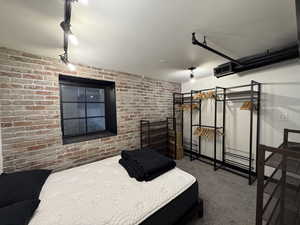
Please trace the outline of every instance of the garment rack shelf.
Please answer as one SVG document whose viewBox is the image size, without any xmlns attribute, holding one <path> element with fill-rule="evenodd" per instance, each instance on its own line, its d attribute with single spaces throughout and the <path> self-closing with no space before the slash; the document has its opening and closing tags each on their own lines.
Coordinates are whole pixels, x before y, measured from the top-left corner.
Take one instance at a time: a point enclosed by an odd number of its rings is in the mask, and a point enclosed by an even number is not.
<svg viewBox="0 0 300 225">
<path fill-rule="evenodd" d="M 257 201 L 256 218 L 256 225 L 272 224 L 277 225 L 300 225 L 300 176 L 298 170 L 300 159 L 300 143 L 289 142 L 289 133 L 296 133 L 300 134 L 300 131 L 285 129 L 284 132 L 283 144 L 277 148 L 261 145 L 259 146 L 258 163 Z M 272 173 L 266 180 L 265 174 L 266 168 L 273 169 Z"/>
<path fill-rule="evenodd" d="M 250 84 L 228 87 L 217 87 L 198 90 L 191 90 L 190 92 L 173 94 L 173 117 L 177 119 L 180 123 L 178 126 L 181 132 L 184 133 L 184 126 L 188 126 L 189 132 L 189 146 L 184 144 L 185 149 L 191 160 L 203 158 L 202 149 L 203 148 L 202 143 L 205 138 L 198 135 L 198 145 L 194 146 L 192 143 L 195 139 L 194 129 L 198 127 L 209 128 L 215 130 L 214 134 L 212 136 L 211 141 L 213 141 L 213 156 L 206 156 L 213 161 L 214 170 L 218 170 L 220 168 L 225 169 L 228 171 L 240 174 L 244 177 L 247 176 L 249 185 L 253 184 L 256 179 L 256 154 L 259 142 L 260 120 L 260 108 L 261 84 L 252 80 Z M 228 101 L 232 101 L 236 102 L 243 101 L 249 101 L 254 106 L 249 109 L 250 114 L 249 129 L 249 149 L 247 149 L 247 155 L 231 153 L 226 147 L 226 136 L 232 132 L 226 128 L 226 107 Z M 213 121 L 208 121 L 203 125 L 204 119 L 202 116 L 203 101 L 207 101 L 208 100 L 215 106 L 212 112 L 213 117 Z M 200 115 L 194 116 L 192 110 L 184 113 L 183 110 L 177 109 L 180 104 L 198 104 L 198 110 L 194 113 L 198 113 Z M 201 99 L 201 94 L 207 95 L 213 93 L 208 99 Z M 184 124 L 184 114 L 189 116 L 188 121 L 190 122 Z M 221 143 L 221 152 L 217 153 L 217 143 Z M 256 121 L 254 118 L 254 113 L 256 113 Z M 200 98 L 196 100 L 194 98 L 195 96 Z M 253 139 L 257 139 L 255 145 Z M 256 131 L 254 125 L 256 123 Z M 254 133 L 256 133 L 256 137 L 254 137 Z M 243 163 L 240 162 L 242 159 Z"/>
</svg>

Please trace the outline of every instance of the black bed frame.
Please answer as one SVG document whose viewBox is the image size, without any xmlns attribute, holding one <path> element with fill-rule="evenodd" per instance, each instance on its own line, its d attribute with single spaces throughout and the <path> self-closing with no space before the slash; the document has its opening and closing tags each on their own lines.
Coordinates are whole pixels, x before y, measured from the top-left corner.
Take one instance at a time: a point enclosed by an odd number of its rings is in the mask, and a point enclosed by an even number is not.
<svg viewBox="0 0 300 225">
<path fill-rule="evenodd" d="M 198 189 L 198 183 L 197 181 L 189 188 L 193 189 L 195 194 L 192 196 L 187 193 L 182 194 L 181 198 L 185 200 L 187 204 L 183 204 L 182 203 L 183 207 L 176 208 L 174 205 L 178 204 L 175 199 L 165 206 L 160 210 L 152 215 L 152 216 L 141 223 L 140 225 L 184 225 L 197 217 L 202 219 L 203 215 L 203 200 L 198 197 L 199 194 Z M 141 149 L 146 148 L 152 148 L 157 150 L 162 154 L 168 156 L 172 158 L 176 158 L 176 152 L 172 147 L 170 150 L 169 139 L 169 130 L 173 128 L 174 130 L 174 124 L 176 124 L 176 120 L 173 118 L 168 118 L 162 121 L 158 121 L 140 120 L 140 133 Z M 179 220 L 166 221 L 165 222 L 166 217 L 172 217 L 175 213 Z M 195 195 L 197 195 L 196 199 Z"/>
<path fill-rule="evenodd" d="M 184 225 L 191 221 L 195 218 L 202 218 L 204 214 L 203 201 L 203 200 L 199 198 L 197 204 L 180 219 L 175 225 Z"/>
<path fill-rule="evenodd" d="M 158 222 L 154 222 L 156 224 L 153 224 L 153 221 L 154 220 L 149 220 L 143 221 L 140 225 L 162 225 L 160 224 L 167 225 L 185 225 L 197 218 L 202 218 L 204 214 L 203 200 L 199 198 L 198 198 L 197 202 L 184 214 L 174 223 L 168 223 L 162 219 L 161 218 Z M 164 206 L 167 207 L 168 205 Z"/>
</svg>

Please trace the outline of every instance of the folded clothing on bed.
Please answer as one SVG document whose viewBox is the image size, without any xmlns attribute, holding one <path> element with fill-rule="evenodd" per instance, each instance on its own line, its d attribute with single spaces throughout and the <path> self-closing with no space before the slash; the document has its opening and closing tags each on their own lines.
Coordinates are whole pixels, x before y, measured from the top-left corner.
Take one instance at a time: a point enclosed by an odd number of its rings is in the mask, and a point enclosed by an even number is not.
<svg viewBox="0 0 300 225">
<path fill-rule="evenodd" d="M 127 171 L 130 177 L 134 177 L 139 181 L 148 181 L 152 180 L 170 170 L 174 168 L 176 165 L 175 161 L 162 155 L 158 153 L 152 149 L 141 149 L 143 150 L 126 151 L 122 151 L 121 155 L 122 157 L 119 162 Z"/>
</svg>

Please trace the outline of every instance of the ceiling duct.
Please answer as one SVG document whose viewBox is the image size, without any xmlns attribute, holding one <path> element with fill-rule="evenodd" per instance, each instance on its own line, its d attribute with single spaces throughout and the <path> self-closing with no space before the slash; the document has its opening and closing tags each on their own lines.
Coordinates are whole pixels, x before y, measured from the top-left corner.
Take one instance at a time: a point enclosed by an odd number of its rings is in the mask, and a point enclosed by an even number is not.
<svg viewBox="0 0 300 225">
<path fill-rule="evenodd" d="M 238 59 L 238 60 L 241 64 L 242 65 L 238 65 L 233 62 L 229 62 L 218 66 L 218 67 L 214 68 L 214 74 L 217 78 L 237 73 L 242 72 L 248 71 L 254 69 L 280 62 L 287 60 L 293 59 L 299 57 L 299 54 L 298 45 L 294 45 L 280 50 L 272 51 L 268 51 L 264 53 L 251 56 Z"/>
<path fill-rule="evenodd" d="M 237 73 L 247 71 L 276 63 L 287 60 L 293 59 L 299 57 L 299 48 L 298 44 L 293 45 L 279 50 L 274 50 L 272 51 L 268 50 L 263 53 L 237 59 L 235 59 L 208 46 L 205 39 L 203 43 L 199 42 L 196 37 L 194 32 L 192 35 L 192 43 L 201 47 L 230 61 L 220 65 L 214 69 L 214 74 L 217 78 Z"/>
</svg>

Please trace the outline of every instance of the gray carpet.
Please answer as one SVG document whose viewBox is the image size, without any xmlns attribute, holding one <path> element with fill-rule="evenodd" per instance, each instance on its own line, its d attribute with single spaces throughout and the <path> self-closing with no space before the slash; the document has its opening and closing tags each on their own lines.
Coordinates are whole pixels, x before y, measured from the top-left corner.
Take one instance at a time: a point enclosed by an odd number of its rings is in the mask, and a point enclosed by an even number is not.
<svg viewBox="0 0 300 225">
<path fill-rule="evenodd" d="M 204 201 L 204 218 L 195 220 L 188 224 L 191 225 L 255 225 L 256 196 L 256 182 L 251 186 L 248 185 L 248 181 L 247 179 L 223 170 L 214 171 L 212 166 L 208 165 L 197 160 L 191 161 L 186 157 L 182 160 L 177 161 L 177 166 L 180 168 L 196 177 L 199 183 L 199 191 L 200 196 Z"/>
</svg>

